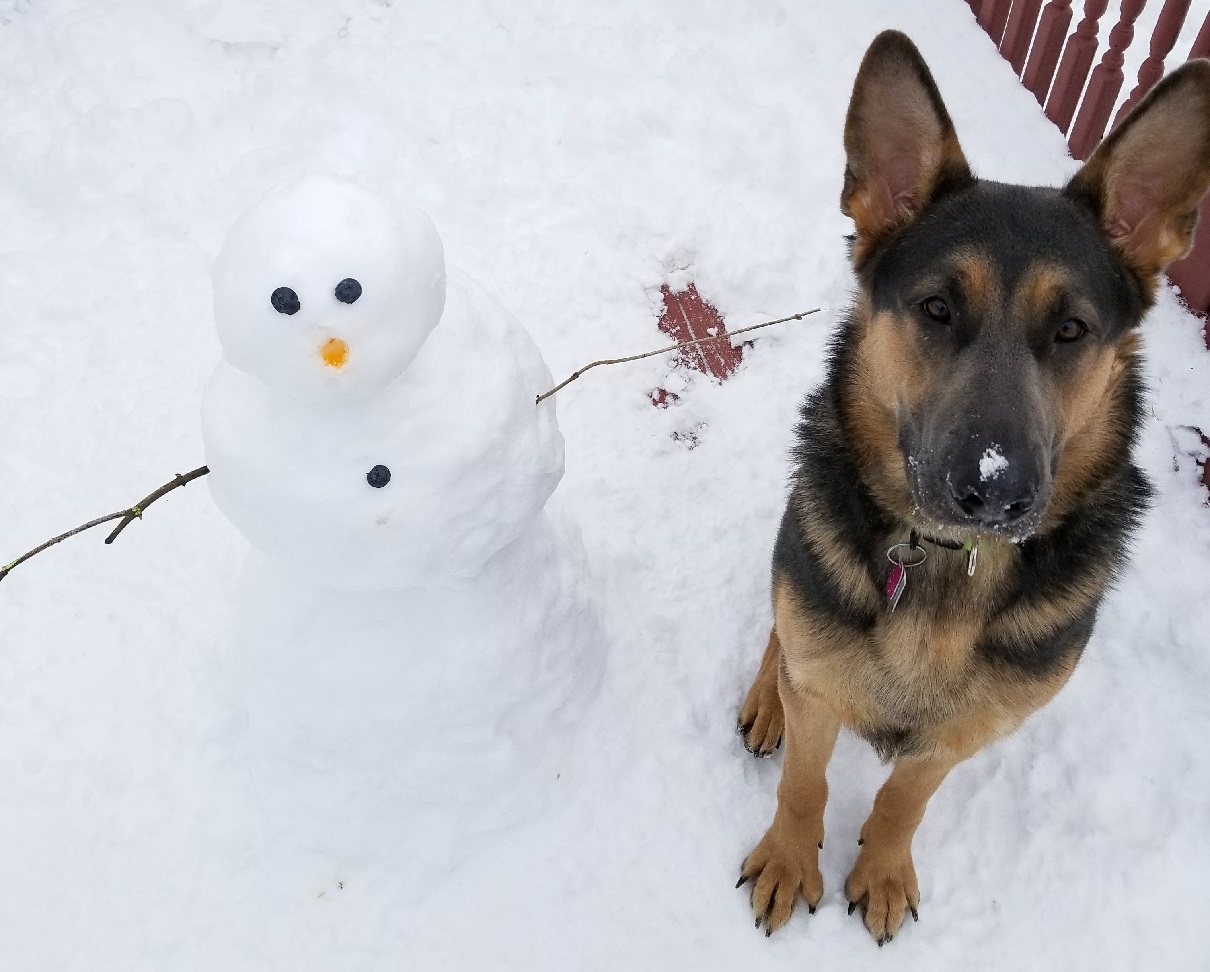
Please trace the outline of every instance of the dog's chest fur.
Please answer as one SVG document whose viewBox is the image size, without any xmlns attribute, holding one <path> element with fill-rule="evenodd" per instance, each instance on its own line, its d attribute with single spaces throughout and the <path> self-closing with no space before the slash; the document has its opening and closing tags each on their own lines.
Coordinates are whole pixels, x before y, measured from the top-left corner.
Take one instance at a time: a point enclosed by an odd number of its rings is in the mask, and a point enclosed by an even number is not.
<svg viewBox="0 0 1210 972">
<path fill-rule="evenodd" d="M 1124 559 L 1124 543 L 1145 502 L 1148 487 L 1126 452 L 1120 465 L 1056 529 L 1018 545 L 995 539 L 981 543 L 975 574 L 967 576 L 967 553 L 925 543 L 926 562 L 907 570 L 907 587 L 894 613 L 885 596 L 889 548 L 908 539 L 908 528 L 874 499 L 839 419 L 832 388 L 824 387 L 807 401 L 799 431 L 798 468 L 774 554 L 774 604 L 786 678 L 795 686 L 824 697 L 845 724 L 869 741 L 883 759 L 927 754 L 943 747 L 964 756 L 1012 730 L 1056 693 L 1069 676 L 1092 631 L 1099 603 Z"/>
<path fill-rule="evenodd" d="M 931 751 L 940 745 L 962 751 L 1014 730 L 1024 717 L 1024 701 L 1054 694 L 1070 672 L 1075 659 L 1026 682 L 1005 679 L 996 662 L 978 649 L 994 629 L 992 604 L 1008 566 L 1005 555 L 985 557 L 975 577 L 967 577 L 965 553 L 943 550 L 930 551 L 927 562 L 908 571 L 908 586 L 896 611 L 881 603 L 868 626 L 860 628 L 836 623 L 805 607 L 791 582 L 783 576 L 775 588 L 778 628 L 790 681 L 826 698 L 843 723 L 868 740 L 883 760 Z"/>
</svg>

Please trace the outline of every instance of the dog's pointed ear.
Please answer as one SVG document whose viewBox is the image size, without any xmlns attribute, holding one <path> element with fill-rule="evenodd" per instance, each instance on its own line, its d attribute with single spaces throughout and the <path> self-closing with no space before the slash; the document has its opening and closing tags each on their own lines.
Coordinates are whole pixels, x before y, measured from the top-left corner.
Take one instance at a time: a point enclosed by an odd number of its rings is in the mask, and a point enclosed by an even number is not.
<svg viewBox="0 0 1210 972">
<path fill-rule="evenodd" d="M 1199 203 L 1210 184 L 1210 60 L 1195 60 L 1186 63 L 1155 86 L 1149 94 L 1101 144 L 1064 190 L 1065 194 L 1092 207 L 1117 253 L 1137 274 L 1147 290 L 1153 291 L 1165 265 L 1189 252 Z"/>
<path fill-rule="evenodd" d="M 855 82 L 845 125 L 844 142 L 847 159 L 840 209 L 856 223 L 855 259 L 889 234 L 915 220 L 931 202 L 947 190 L 971 183 L 973 178 L 936 85 L 919 51 L 906 35 L 890 29 L 878 35 L 865 54 Z"/>
</svg>

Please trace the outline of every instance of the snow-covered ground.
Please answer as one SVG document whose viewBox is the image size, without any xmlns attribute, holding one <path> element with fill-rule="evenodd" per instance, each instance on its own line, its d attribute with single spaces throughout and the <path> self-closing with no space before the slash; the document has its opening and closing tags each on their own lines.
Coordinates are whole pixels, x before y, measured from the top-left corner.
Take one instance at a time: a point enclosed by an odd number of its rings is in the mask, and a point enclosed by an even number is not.
<svg viewBox="0 0 1210 972">
<path fill-rule="evenodd" d="M 922 917 L 880 951 L 841 899 L 859 827 L 884 771 L 866 746 L 844 736 L 831 766 L 823 906 L 765 940 L 734 883 L 740 861 L 771 818 L 779 763 L 749 758 L 734 735 L 735 714 L 770 624 L 767 565 L 783 495 L 796 404 L 820 376 L 823 341 L 851 285 L 843 250 L 841 127 L 852 77 L 867 42 L 884 26 L 907 30 L 930 62 L 976 171 L 997 179 L 1056 184 L 1074 171 L 1062 141 L 959 1 L 779 4 L 771 0 L 568 2 L 0 0 L 0 561 L 80 521 L 122 507 L 201 459 L 201 387 L 220 356 L 211 313 L 210 266 L 235 215 L 270 187 L 321 167 L 418 203 L 439 227 L 450 262 L 467 269 L 529 327 L 558 378 L 592 359 L 655 348 L 659 283 L 689 275 L 736 327 L 825 304 L 831 312 L 764 332 L 738 374 L 722 386 L 697 378 L 670 409 L 652 409 L 647 391 L 668 381 L 667 358 L 591 372 L 557 397 L 569 461 L 555 501 L 580 522 L 611 650 L 603 687 L 559 773 L 555 806 L 478 844 L 441 878 L 417 886 L 389 855 L 347 861 L 304 846 L 291 858 L 247 828 L 231 781 L 210 670 L 228 642 L 244 543 L 198 483 L 163 500 L 109 548 L 95 532 L 41 555 L 0 583 L 0 970 L 478 969 L 1210 969 L 1210 746 L 1210 520 L 1187 426 L 1210 428 L 1210 362 L 1196 321 L 1166 292 L 1145 328 L 1154 395 L 1141 455 L 1160 492 L 1130 568 L 1071 684 L 1017 735 L 958 768 L 933 800 L 915 843 Z"/>
</svg>

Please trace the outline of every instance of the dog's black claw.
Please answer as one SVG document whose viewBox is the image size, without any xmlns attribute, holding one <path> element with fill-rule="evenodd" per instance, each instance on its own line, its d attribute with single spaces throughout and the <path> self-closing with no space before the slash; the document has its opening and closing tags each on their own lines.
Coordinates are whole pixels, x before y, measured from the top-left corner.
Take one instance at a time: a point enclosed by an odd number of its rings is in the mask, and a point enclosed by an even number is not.
<svg viewBox="0 0 1210 972">
<path fill-rule="evenodd" d="M 816 913 L 816 905 L 812 905 L 808 903 L 808 913 L 812 915 Z"/>
<path fill-rule="evenodd" d="M 758 915 L 755 920 L 755 927 L 759 929 L 761 922 L 765 915 Z"/>
<path fill-rule="evenodd" d="M 742 734 L 746 734 L 752 727 L 752 723 L 747 723 L 737 722 L 737 733 Z"/>
<path fill-rule="evenodd" d="M 771 936 L 772 932 L 772 928 L 767 926 L 765 932 L 765 937 L 768 938 Z"/>
<path fill-rule="evenodd" d="M 741 873 L 741 875 L 735 886 L 736 889 L 740 888 L 746 883 L 749 878 Z"/>
<path fill-rule="evenodd" d="M 821 839 L 818 843 L 818 850 L 822 850 L 824 846 L 824 843 Z"/>
<path fill-rule="evenodd" d="M 862 846 L 864 843 L 864 838 L 859 838 L 857 842 L 858 846 Z"/>
<path fill-rule="evenodd" d="M 847 913 L 851 916 L 855 911 L 858 903 L 854 901 L 850 901 L 848 905 Z"/>
<path fill-rule="evenodd" d="M 780 749 L 781 745 L 782 745 L 783 737 L 779 736 L 774 749 Z"/>
<path fill-rule="evenodd" d="M 917 922 L 919 921 L 919 917 L 917 909 L 915 906 L 909 906 L 910 912 L 914 921 Z"/>
</svg>

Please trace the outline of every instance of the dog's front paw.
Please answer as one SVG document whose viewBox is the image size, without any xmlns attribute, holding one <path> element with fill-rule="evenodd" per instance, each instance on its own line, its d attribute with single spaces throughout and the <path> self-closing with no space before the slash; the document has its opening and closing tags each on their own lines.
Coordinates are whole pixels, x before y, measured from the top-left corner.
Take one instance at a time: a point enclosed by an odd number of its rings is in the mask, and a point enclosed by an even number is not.
<svg viewBox="0 0 1210 972">
<path fill-rule="evenodd" d="M 775 668 L 770 671 L 763 669 L 750 689 L 741 708 L 736 730 L 741 734 L 746 750 L 758 757 L 770 757 L 781 744 L 784 731 L 784 712 L 779 694 Z"/>
<path fill-rule="evenodd" d="M 913 918 L 918 920 L 919 889 L 909 846 L 905 849 L 885 847 L 866 841 L 846 882 L 845 893 L 848 900 L 850 915 L 858 907 L 862 908 L 865 925 L 880 947 L 891 940 L 901 926 L 906 912 L 910 910 Z"/>
<path fill-rule="evenodd" d="M 813 914 L 822 896 L 823 888 L 818 862 L 818 852 L 823 836 L 808 834 L 802 826 L 795 827 L 779 817 L 742 864 L 738 887 L 750 880 L 754 881 L 750 900 L 757 928 L 764 924 L 766 936 L 784 925 L 793 912 L 799 892 L 806 899 L 809 910 Z"/>
</svg>

